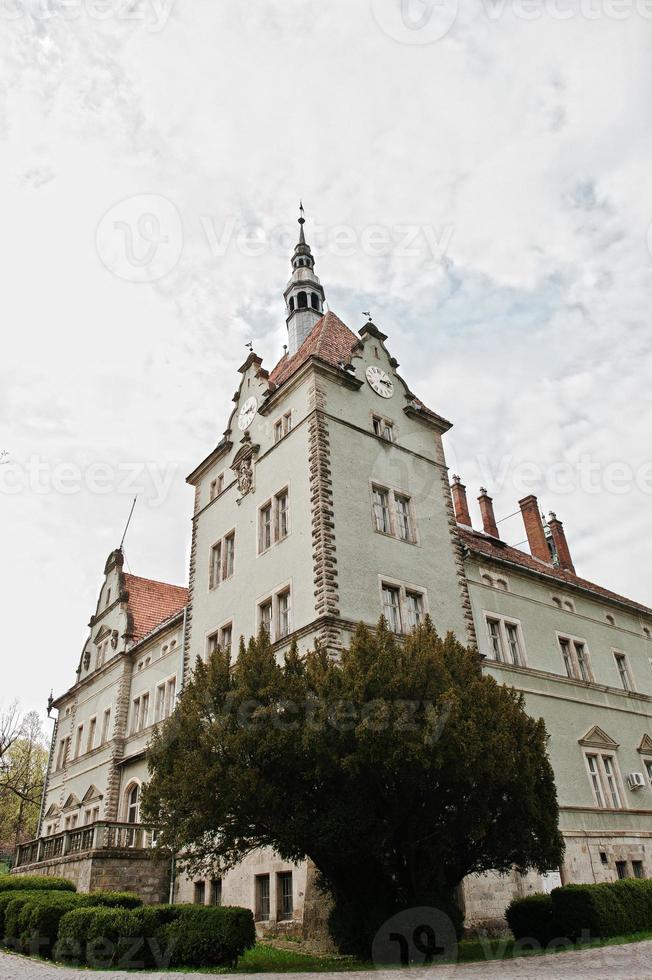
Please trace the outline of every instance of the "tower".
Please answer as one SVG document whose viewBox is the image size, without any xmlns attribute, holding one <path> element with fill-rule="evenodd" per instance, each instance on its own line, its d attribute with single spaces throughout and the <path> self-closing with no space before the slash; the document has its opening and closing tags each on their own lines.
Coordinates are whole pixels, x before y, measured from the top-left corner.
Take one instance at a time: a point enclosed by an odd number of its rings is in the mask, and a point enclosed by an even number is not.
<svg viewBox="0 0 652 980">
<path fill-rule="evenodd" d="M 299 240 L 296 246 L 291 260 L 292 274 L 284 293 L 287 313 L 288 340 L 289 354 L 294 354 L 299 348 L 323 314 L 324 298 L 324 291 L 319 279 L 314 270 L 314 259 L 310 247 L 306 242 L 304 232 L 305 219 L 303 206 L 301 203 L 298 222 L 300 226 Z"/>
</svg>

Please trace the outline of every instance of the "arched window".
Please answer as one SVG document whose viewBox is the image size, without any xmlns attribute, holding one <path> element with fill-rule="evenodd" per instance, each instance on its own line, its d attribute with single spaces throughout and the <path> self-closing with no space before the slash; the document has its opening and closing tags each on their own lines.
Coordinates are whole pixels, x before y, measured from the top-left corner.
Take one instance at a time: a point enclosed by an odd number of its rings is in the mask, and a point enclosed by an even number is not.
<svg viewBox="0 0 652 980">
<path fill-rule="evenodd" d="M 304 292 L 300 292 L 298 295 L 298 309 L 304 309 L 308 307 L 307 298 L 307 294 Z"/>
<path fill-rule="evenodd" d="M 319 297 L 314 291 L 311 295 L 312 308 L 318 311 L 320 310 Z"/>
<path fill-rule="evenodd" d="M 130 824 L 139 824 L 140 787 L 137 783 L 128 788 L 126 796 L 126 822 Z"/>
<path fill-rule="evenodd" d="M 294 311 L 295 305 L 294 297 L 290 297 L 289 305 L 290 311 Z"/>
</svg>

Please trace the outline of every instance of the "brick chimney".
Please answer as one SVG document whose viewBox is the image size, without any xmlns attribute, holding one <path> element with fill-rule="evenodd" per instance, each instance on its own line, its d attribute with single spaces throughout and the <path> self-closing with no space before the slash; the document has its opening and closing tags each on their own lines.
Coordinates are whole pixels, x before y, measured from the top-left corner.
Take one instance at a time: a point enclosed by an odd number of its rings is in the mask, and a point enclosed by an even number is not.
<svg viewBox="0 0 652 980">
<path fill-rule="evenodd" d="M 468 505 L 466 491 L 466 487 L 462 484 L 459 476 L 454 473 L 451 489 L 455 514 L 457 522 L 468 527 L 472 526 Z"/>
<path fill-rule="evenodd" d="M 563 526 L 562 522 L 558 520 L 554 512 L 550 512 L 548 524 L 551 532 L 554 547 L 560 568 L 575 574 L 575 570 Z"/>
<path fill-rule="evenodd" d="M 531 554 L 535 557 L 550 563 L 551 555 L 547 541 L 539 508 L 537 497 L 532 494 L 518 501 L 521 511 Z"/>
<path fill-rule="evenodd" d="M 481 486 L 478 500 L 482 518 L 483 528 L 485 533 L 499 539 L 499 534 L 495 519 L 492 498 L 487 494 L 487 490 Z"/>
</svg>

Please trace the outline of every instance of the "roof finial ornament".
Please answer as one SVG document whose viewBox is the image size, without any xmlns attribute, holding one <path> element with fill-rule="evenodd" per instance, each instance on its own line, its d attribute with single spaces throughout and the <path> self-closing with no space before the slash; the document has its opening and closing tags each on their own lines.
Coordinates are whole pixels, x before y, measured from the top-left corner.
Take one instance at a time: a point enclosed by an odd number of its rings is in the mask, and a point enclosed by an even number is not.
<svg viewBox="0 0 652 980">
<path fill-rule="evenodd" d="M 246 343 L 245 346 L 250 352 L 253 352 L 253 341 L 250 341 Z"/>
<path fill-rule="evenodd" d="M 300 227 L 300 231 L 299 244 L 305 245 L 304 225 L 305 223 L 305 212 L 304 207 L 302 201 L 300 201 L 300 216 L 298 220 Z"/>
<path fill-rule="evenodd" d="M 452 479 L 454 484 L 460 484 L 461 482 L 461 477 L 457 474 L 453 474 Z"/>
<path fill-rule="evenodd" d="M 372 317 L 371 312 L 367 311 L 362 311 L 362 314 L 368 318 L 368 322 L 372 323 Z"/>
</svg>

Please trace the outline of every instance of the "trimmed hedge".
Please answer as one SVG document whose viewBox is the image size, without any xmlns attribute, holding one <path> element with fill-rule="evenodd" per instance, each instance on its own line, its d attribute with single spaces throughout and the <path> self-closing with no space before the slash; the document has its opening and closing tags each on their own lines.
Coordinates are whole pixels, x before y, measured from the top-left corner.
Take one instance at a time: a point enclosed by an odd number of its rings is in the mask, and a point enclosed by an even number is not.
<svg viewBox="0 0 652 980">
<path fill-rule="evenodd" d="M 554 889 L 549 895 L 534 895 L 512 901 L 506 912 L 507 921 L 517 940 L 528 938 L 536 940 L 543 945 L 547 945 L 555 938 L 564 938 L 572 941 L 632 934 L 652 929 L 652 879 L 636 879 L 630 878 L 609 883 L 568 885 Z"/>
<path fill-rule="evenodd" d="M 5 930 L 4 943 L 17 951 L 51 957 L 58 937 L 59 924 L 66 913 L 76 908 L 101 906 L 133 909 L 141 905 L 141 900 L 136 896 L 129 893 L 95 893 L 84 895 L 61 892 L 31 892 L 15 893 L 16 899 L 7 905 L 5 916 Z"/>
<path fill-rule="evenodd" d="M 60 921 L 56 957 L 64 961 L 96 967 L 117 967 L 130 969 L 235 965 L 240 955 L 255 944 L 255 928 L 252 912 L 242 908 L 161 905 L 143 907 L 131 911 L 95 908 L 77 908 L 66 913 Z"/>
<path fill-rule="evenodd" d="M 563 925 L 565 935 L 574 940 L 588 935 L 592 938 L 607 938 L 612 936 L 629 934 L 652 929 L 652 879 L 623 879 L 616 882 L 592 885 L 570 885 L 552 890 L 553 915 L 556 922 Z"/>
<path fill-rule="evenodd" d="M 555 937 L 552 900 L 550 894 L 536 893 L 526 897 L 513 900 L 507 908 L 505 914 L 509 926 L 516 940 L 534 939 L 542 945 L 546 945 Z"/>
<path fill-rule="evenodd" d="M 238 907 L 212 907 L 184 906 L 179 917 L 161 929 L 157 936 L 161 949 L 165 949 L 170 957 L 169 966 L 202 967 L 222 964 L 235 967 L 240 955 L 255 944 L 255 926 L 252 911 Z"/>
<path fill-rule="evenodd" d="M 65 891 L 76 892 L 76 885 L 68 879 L 33 875 L 29 876 L 2 875 L 0 878 L 0 892 L 11 891 L 38 891 L 42 890 L 47 891 Z"/>
</svg>

